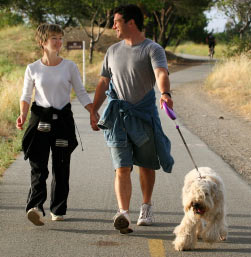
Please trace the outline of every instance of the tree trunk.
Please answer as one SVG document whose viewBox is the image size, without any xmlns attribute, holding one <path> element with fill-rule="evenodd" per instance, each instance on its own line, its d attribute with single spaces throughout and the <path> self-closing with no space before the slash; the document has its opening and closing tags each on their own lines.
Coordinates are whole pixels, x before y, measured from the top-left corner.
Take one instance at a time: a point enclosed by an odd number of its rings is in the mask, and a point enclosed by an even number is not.
<svg viewBox="0 0 251 257">
<path fill-rule="evenodd" d="M 166 30 L 167 32 L 168 22 L 169 22 L 171 17 L 174 13 L 174 10 L 172 6 L 170 6 L 165 9 L 163 8 L 158 14 L 155 10 L 154 13 L 154 15 L 156 19 L 158 26 L 159 30 L 159 34 L 157 42 L 164 48 L 166 47 L 167 43 Z"/>
<path fill-rule="evenodd" d="M 177 19 L 177 16 L 175 16 L 171 26 L 171 28 L 166 40 L 166 43 L 165 48 L 169 43 L 170 39 L 172 38 L 173 30 L 174 30 Z"/>
<path fill-rule="evenodd" d="M 250 20 L 248 21 L 247 21 L 245 25 L 243 25 L 239 31 L 240 35 L 240 40 L 242 40 L 244 33 L 247 29 L 249 26 L 251 22 L 251 20 Z"/>
<path fill-rule="evenodd" d="M 93 56 L 93 54 L 95 42 L 93 38 L 91 38 L 90 41 L 89 58 L 89 63 L 92 64 Z"/>
</svg>

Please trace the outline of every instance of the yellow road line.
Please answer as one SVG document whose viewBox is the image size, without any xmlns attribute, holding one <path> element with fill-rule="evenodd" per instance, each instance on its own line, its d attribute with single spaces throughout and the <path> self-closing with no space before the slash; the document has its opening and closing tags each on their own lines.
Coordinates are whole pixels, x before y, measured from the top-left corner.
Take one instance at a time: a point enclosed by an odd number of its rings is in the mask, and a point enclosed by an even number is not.
<svg viewBox="0 0 251 257">
<path fill-rule="evenodd" d="M 164 247 L 163 242 L 162 240 L 153 239 L 149 239 L 148 242 L 149 249 L 151 256 L 152 257 L 164 257 L 166 256 Z"/>
</svg>

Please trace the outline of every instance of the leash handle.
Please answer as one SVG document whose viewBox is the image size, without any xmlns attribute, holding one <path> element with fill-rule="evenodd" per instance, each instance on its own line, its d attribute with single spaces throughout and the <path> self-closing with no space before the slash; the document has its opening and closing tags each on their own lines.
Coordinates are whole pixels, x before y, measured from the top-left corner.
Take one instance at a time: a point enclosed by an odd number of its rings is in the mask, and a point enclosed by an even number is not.
<svg viewBox="0 0 251 257">
<path fill-rule="evenodd" d="M 166 102 L 163 102 L 163 106 L 166 113 L 169 117 L 170 119 L 175 120 L 176 119 L 176 115 L 172 109 L 168 107 Z"/>
</svg>

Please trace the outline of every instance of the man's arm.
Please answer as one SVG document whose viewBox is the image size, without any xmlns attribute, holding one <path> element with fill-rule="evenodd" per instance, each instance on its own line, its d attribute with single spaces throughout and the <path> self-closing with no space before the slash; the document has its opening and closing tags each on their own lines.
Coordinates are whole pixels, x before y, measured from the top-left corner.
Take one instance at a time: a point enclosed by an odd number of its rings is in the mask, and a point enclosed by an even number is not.
<svg viewBox="0 0 251 257">
<path fill-rule="evenodd" d="M 109 83 L 110 79 L 106 77 L 101 77 L 96 88 L 92 109 L 90 113 L 90 121 L 92 129 L 96 131 L 100 129 L 97 127 L 97 125 L 99 118 L 98 111 L 101 106 L 106 98 L 105 91 L 108 90 L 109 86 Z"/>
<path fill-rule="evenodd" d="M 173 102 L 170 95 L 170 84 L 168 73 L 168 71 L 164 68 L 156 68 L 154 71 L 157 84 L 158 87 L 161 93 L 160 104 L 161 110 L 163 107 L 163 102 L 165 101 L 167 104 L 169 108 L 173 108 Z M 168 92 L 169 94 L 167 94 Z"/>
</svg>

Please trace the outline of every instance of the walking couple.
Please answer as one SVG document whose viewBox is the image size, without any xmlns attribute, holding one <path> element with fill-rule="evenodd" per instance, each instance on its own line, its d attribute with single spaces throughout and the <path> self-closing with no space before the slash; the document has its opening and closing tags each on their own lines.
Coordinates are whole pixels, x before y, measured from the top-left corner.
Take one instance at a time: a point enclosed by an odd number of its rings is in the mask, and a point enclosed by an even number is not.
<svg viewBox="0 0 251 257">
<path fill-rule="evenodd" d="M 170 153 L 171 149 L 170 141 L 163 133 L 157 109 L 154 87 L 156 83 L 161 94 L 160 101 L 161 109 L 164 101 L 171 109 L 173 105 L 171 97 L 167 62 L 164 49 L 160 45 L 145 37 L 142 31 L 143 27 L 143 15 L 139 7 L 135 5 L 125 5 L 117 7 L 114 11 L 114 23 L 113 28 L 121 41 L 109 47 L 105 56 L 100 77 L 92 103 L 82 83 L 76 64 L 59 56 L 59 51 L 62 46 L 63 30 L 57 25 L 41 24 L 37 30 L 36 39 L 42 50 L 42 58 L 26 67 L 23 92 L 20 103 L 20 115 L 17 120 L 17 128 L 22 129 L 28 113 L 33 90 L 35 87 L 35 100 L 31 107 L 31 115 L 28 127 L 25 132 L 22 144 L 25 155 L 25 159 L 29 159 L 31 167 L 31 183 L 26 210 L 28 219 L 36 225 L 43 225 L 42 215 L 45 215 L 43 205 L 47 197 L 46 188 L 46 180 L 48 176 L 48 161 L 50 150 L 52 151 L 52 177 L 50 210 L 53 221 L 63 220 L 66 213 L 69 189 L 70 157 L 77 144 L 74 121 L 71 109 L 70 96 L 72 86 L 80 102 L 90 113 L 90 122 L 93 130 L 104 130 L 105 139 L 110 151 L 115 171 L 115 192 L 118 204 L 118 211 L 114 218 L 114 227 L 123 234 L 132 232 L 129 210 L 132 188 L 130 175 L 134 165 L 139 166 L 140 182 L 142 193 L 142 204 L 137 225 L 151 225 L 153 222 L 152 203 L 151 199 L 155 181 L 155 170 L 162 168 L 166 172 L 170 173 L 174 162 Z M 109 102 L 100 118 L 98 111 L 107 96 Z"/>
</svg>

